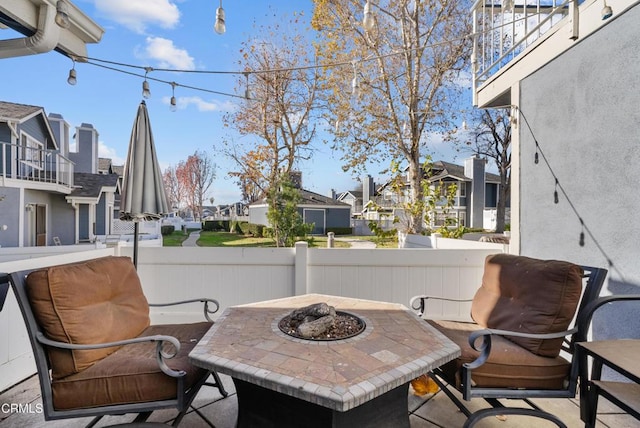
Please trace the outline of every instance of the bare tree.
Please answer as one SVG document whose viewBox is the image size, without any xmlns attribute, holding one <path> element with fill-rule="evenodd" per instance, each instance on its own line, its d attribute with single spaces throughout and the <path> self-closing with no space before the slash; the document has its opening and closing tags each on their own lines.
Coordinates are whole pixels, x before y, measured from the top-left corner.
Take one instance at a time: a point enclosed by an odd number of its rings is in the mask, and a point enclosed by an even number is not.
<svg viewBox="0 0 640 428">
<path fill-rule="evenodd" d="M 363 24 L 363 2 L 359 0 L 314 0 L 315 5 L 312 23 L 320 35 L 317 44 L 317 54 L 323 64 L 345 64 L 341 67 L 327 67 L 323 69 L 323 95 L 326 102 L 326 118 L 336 125 L 334 131 L 334 147 L 342 151 L 345 170 L 360 172 L 367 162 L 402 161 L 408 165 L 410 189 L 408 197 L 412 202 L 423 199 L 420 167 L 428 149 L 431 136 L 446 133 L 454 129 L 457 108 L 456 97 L 458 73 L 468 64 L 471 42 L 469 38 L 471 31 L 467 3 L 456 0 L 382 0 L 375 2 L 367 2 L 371 27 L 365 28 Z M 422 214 L 415 213 L 409 223 L 407 232 L 420 232 L 423 227 Z"/>
<path fill-rule="evenodd" d="M 294 33 L 300 26 L 300 15 L 296 15 L 287 25 L 286 32 L 279 25 L 258 28 L 261 38 L 251 38 L 242 44 L 240 67 L 247 72 L 239 81 L 238 85 L 245 88 L 248 96 L 237 110 L 225 116 L 225 125 L 234 127 L 241 135 L 254 140 L 243 142 L 242 146 L 227 142 L 223 152 L 234 161 L 238 168 L 229 175 L 236 177 L 242 189 L 244 198 L 249 200 L 259 195 L 263 198 L 281 173 L 288 174 L 296 167 L 296 163 L 309 159 L 311 152 L 311 143 L 316 133 L 313 116 L 319 73 L 314 67 L 304 68 L 311 65 L 304 33 Z"/>
<path fill-rule="evenodd" d="M 510 199 L 511 145 L 511 126 L 509 118 L 509 109 L 485 109 L 483 110 L 476 110 L 474 121 L 474 142 L 468 141 L 466 144 L 471 147 L 474 153 L 485 156 L 494 162 L 498 170 L 500 178 L 499 194 L 498 195 L 496 219 L 496 232 L 503 232 L 505 227 L 505 222 L 506 202 Z"/>
<path fill-rule="evenodd" d="M 185 189 L 182 183 L 178 178 L 175 167 L 169 166 L 171 167 L 166 168 L 163 174 L 163 180 L 170 208 L 179 210 L 186 205 L 185 200 Z"/>
<path fill-rule="evenodd" d="M 187 204 L 197 218 L 202 219 L 202 207 L 208 191 L 216 175 L 217 166 L 205 152 L 195 151 L 194 154 L 189 156 L 186 162 L 181 162 L 176 168 L 176 174 L 183 187 L 185 188 Z"/>
</svg>

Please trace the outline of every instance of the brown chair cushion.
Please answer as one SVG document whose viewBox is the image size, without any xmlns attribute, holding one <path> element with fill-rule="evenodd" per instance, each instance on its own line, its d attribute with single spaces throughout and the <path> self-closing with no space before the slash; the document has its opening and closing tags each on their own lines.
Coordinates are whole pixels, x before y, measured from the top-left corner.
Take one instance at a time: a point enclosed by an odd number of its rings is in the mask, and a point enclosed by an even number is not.
<svg viewBox="0 0 640 428">
<path fill-rule="evenodd" d="M 474 386 L 479 387 L 547 389 L 561 389 L 565 387 L 565 381 L 569 378 L 571 364 L 563 358 L 558 356 L 554 358 L 535 355 L 517 344 L 500 336 L 493 335 L 492 340 L 492 346 L 489 358 L 484 364 L 472 371 L 472 382 Z M 454 342 L 461 348 L 461 356 L 441 367 L 448 382 L 461 390 L 460 370 L 463 364 L 474 361 L 480 355 L 468 343 L 469 333 L 483 328 L 474 323 L 429 320 L 428 322 Z"/>
<path fill-rule="evenodd" d="M 136 337 L 149 326 L 149 308 L 134 266 L 129 258 L 110 256 L 77 263 L 55 266 L 35 271 L 28 275 L 26 283 L 29 299 L 35 316 L 46 336 L 53 340 L 76 344 L 92 344 L 109 342 Z M 49 348 L 49 354 L 53 378 L 58 379 L 80 372 L 118 349 L 117 346 L 105 349 L 74 351 Z"/>
<path fill-rule="evenodd" d="M 155 356 L 155 342 L 122 346 L 115 352 L 81 372 L 52 382 L 54 408 L 61 410 L 93 407 L 110 404 L 137 403 L 176 398 L 177 389 L 176 378 L 169 377 L 158 368 Z M 177 356 L 171 359 L 165 360 L 171 369 L 186 371 L 185 386 L 186 390 L 209 373 L 190 364 L 188 354 L 211 326 L 207 321 L 202 323 L 151 326 L 144 330 L 140 336 L 162 334 L 176 337 L 181 342 L 181 348 Z M 169 345 L 165 350 L 173 352 L 173 347 Z"/>
<path fill-rule="evenodd" d="M 561 332 L 567 329 L 573 318 L 581 295 L 583 273 L 581 267 L 565 261 L 543 260 L 506 254 L 496 254 L 486 258 L 482 283 L 472 302 L 471 315 L 475 322 L 482 327 L 537 334 Z M 508 337 L 512 341 L 539 356 L 554 357 L 559 355 L 563 339 L 536 339 Z"/>
</svg>

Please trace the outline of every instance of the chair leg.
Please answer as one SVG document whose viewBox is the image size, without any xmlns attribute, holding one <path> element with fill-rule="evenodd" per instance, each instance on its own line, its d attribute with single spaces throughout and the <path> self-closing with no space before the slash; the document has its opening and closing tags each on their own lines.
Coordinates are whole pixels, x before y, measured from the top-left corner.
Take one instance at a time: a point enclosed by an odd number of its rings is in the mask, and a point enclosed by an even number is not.
<svg viewBox="0 0 640 428">
<path fill-rule="evenodd" d="M 217 372 L 213 371 L 211 373 L 215 381 L 214 383 L 206 382 L 205 381 L 205 385 L 215 387 L 217 387 L 222 396 L 226 398 L 228 396 L 228 392 L 225 389 Z"/>
<path fill-rule="evenodd" d="M 548 420 L 556 424 L 560 428 L 567 428 L 567 426 L 558 418 L 554 415 L 540 410 L 523 408 L 503 407 L 497 408 L 490 408 L 477 411 L 471 414 L 463 426 L 463 428 L 469 428 L 475 426 L 476 423 L 489 416 L 506 415 L 519 415 L 536 417 Z"/>
</svg>

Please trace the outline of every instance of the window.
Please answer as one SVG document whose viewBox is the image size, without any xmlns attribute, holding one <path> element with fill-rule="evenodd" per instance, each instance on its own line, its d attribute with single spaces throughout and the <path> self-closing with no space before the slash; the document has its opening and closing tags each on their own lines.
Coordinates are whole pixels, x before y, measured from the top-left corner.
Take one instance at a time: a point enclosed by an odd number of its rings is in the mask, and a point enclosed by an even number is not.
<svg viewBox="0 0 640 428">
<path fill-rule="evenodd" d="M 462 197 L 466 197 L 466 182 L 459 182 L 458 185 L 459 196 Z"/>
<path fill-rule="evenodd" d="M 43 146 L 40 142 L 27 135 L 23 134 L 21 138 L 21 147 L 22 157 L 21 161 L 26 164 L 34 168 L 39 169 L 43 168 L 44 155 Z"/>
</svg>

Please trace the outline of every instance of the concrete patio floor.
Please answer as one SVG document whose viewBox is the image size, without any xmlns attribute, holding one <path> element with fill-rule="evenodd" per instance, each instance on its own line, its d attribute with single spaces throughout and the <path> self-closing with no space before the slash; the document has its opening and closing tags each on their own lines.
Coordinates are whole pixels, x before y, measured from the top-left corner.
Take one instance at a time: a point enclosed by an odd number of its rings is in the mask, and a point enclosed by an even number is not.
<svg viewBox="0 0 640 428">
<path fill-rule="evenodd" d="M 84 427 L 90 422 L 91 418 L 68 420 L 61 420 L 45 422 L 42 413 L 11 413 L 5 411 L 10 404 L 31 404 L 30 409 L 36 409 L 41 400 L 37 376 L 32 376 L 23 382 L 0 394 L 0 428 L 9 428 L 44 427 L 48 428 L 65 427 Z M 463 425 L 465 417 L 442 392 L 421 397 L 413 395 L 410 387 L 409 397 L 410 428 L 457 428 Z M 216 428 L 234 428 L 237 412 L 237 400 L 233 383 L 230 377 L 221 375 L 225 387 L 230 393 L 228 397 L 223 399 L 216 388 L 204 387 L 194 401 L 193 405 L 209 418 Z M 538 405 L 561 418 L 569 428 L 584 427 L 579 416 L 579 404 L 577 399 L 548 399 L 546 400 L 535 400 Z M 627 428 L 638 427 L 640 422 L 622 412 L 601 398 L 597 427 L 602 428 Z M 517 416 L 509 416 L 505 422 L 493 417 L 486 418 L 477 425 L 481 428 L 515 427 L 522 428 L 538 428 L 551 427 L 556 425 L 542 419 Z M 101 427 L 126 423 L 134 420 L 134 415 L 104 417 L 96 426 Z M 208 426 L 195 412 L 190 411 L 182 421 L 181 426 L 199 428 Z M 155 411 L 148 421 L 169 423 L 175 415 L 175 410 Z M 484 407 L 482 401 L 472 403 L 475 408 Z"/>
</svg>

